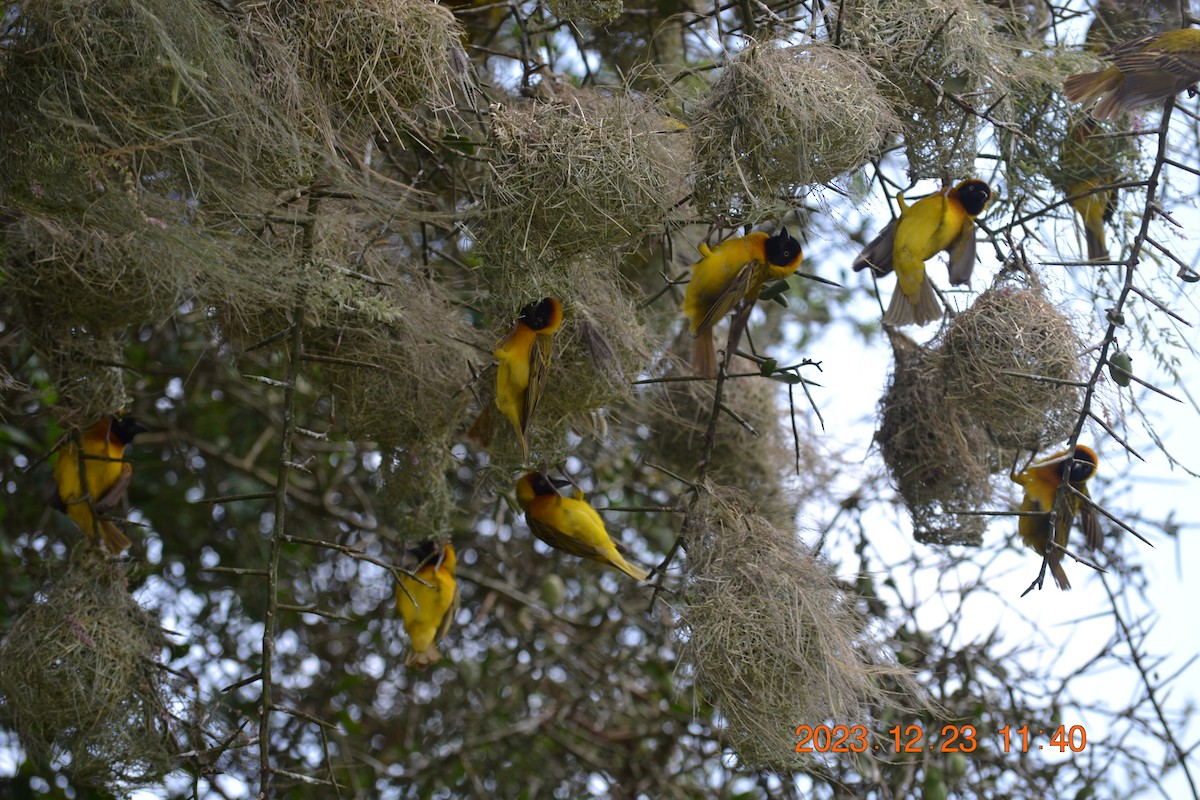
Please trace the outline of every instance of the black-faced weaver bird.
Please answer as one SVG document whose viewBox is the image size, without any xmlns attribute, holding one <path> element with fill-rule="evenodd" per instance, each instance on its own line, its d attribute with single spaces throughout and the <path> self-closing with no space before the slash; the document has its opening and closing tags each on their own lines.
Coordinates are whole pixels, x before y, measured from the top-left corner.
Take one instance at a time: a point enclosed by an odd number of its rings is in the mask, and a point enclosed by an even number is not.
<svg viewBox="0 0 1200 800">
<path fill-rule="evenodd" d="M 1200 78 L 1200 29 L 1176 29 L 1141 37 L 1120 43 L 1103 54 L 1103 58 L 1112 62 L 1105 70 L 1069 76 L 1064 80 L 1063 91 L 1069 101 L 1082 103 L 1086 108 L 1096 103 L 1091 115 L 1100 120 L 1114 118 L 1124 110 L 1129 111 L 1158 103 L 1186 89 L 1193 93 Z"/>
<path fill-rule="evenodd" d="M 1032 463 L 1020 471 L 1010 473 L 1010 479 L 1024 488 L 1024 495 L 1020 509 L 1024 512 L 1052 512 L 1061 487 L 1065 481 L 1086 498 L 1091 498 L 1085 483 L 1094 476 L 1098 468 L 1098 457 L 1092 449 L 1078 444 L 1073 450 L 1064 450 Z M 1069 590 L 1071 586 L 1062 565 L 1062 550 L 1050 547 L 1051 529 L 1050 513 L 1019 517 L 1018 531 L 1024 543 L 1045 558 L 1059 590 Z M 1103 540 L 1096 510 L 1082 498 L 1072 493 L 1067 495 L 1059 507 L 1053 531 L 1054 540 L 1061 548 L 1066 546 L 1074 517 L 1079 517 L 1088 549 L 1097 549 Z"/>
<path fill-rule="evenodd" d="M 737 305 L 742 304 L 742 309 L 731 326 L 726 348 L 734 350 L 752 307 L 767 280 L 784 278 L 796 271 L 802 260 L 802 247 L 785 229 L 772 236 L 758 232 L 728 239 L 710 249 L 704 242 L 698 247 L 703 259 L 694 264 L 681 308 L 689 321 L 689 332 L 694 339 L 693 368 L 698 377 L 717 377 L 718 367 L 712 330 L 714 326 Z"/>
<path fill-rule="evenodd" d="M 628 562 L 617 549 L 607 531 L 602 518 L 580 495 L 565 497 L 558 492 L 558 488 L 569 486 L 569 481 L 554 482 L 541 472 L 531 472 L 518 479 L 516 490 L 518 503 L 525 512 L 527 522 L 532 532 L 545 543 L 558 550 L 614 567 L 638 581 L 645 581 L 649 575 L 644 569 Z"/>
<path fill-rule="evenodd" d="M 889 326 L 922 325 L 942 318 L 942 307 L 925 272 L 925 261 L 942 251 L 949 251 L 949 278 L 952 286 L 968 284 L 976 260 L 975 219 L 985 208 L 993 194 L 986 181 L 970 179 L 922 198 L 909 206 L 900 193 L 896 197 L 901 211 L 856 258 L 851 266 L 856 272 L 868 267 L 879 277 L 895 270 L 898 286 L 881 321 Z"/>
<path fill-rule="evenodd" d="M 563 321 L 563 307 L 556 298 L 548 297 L 527 305 L 521 310 L 513 330 L 493 352 L 499 363 L 496 378 L 496 405 L 510 421 L 520 441 L 524 459 L 529 460 L 528 432 L 535 411 L 542 395 L 553 356 L 553 336 L 560 328 Z"/>
<path fill-rule="evenodd" d="M 119 555 L 131 546 L 130 540 L 109 520 L 99 518 L 114 511 L 124 498 L 132 478 L 133 466 L 123 460 L 126 447 L 138 433 L 148 430 L 131 417 L 101 420 L 80 437 L 79 447 L 71 440 L 59 448 L 53 474 L 57 490 L 57 506 L 71 518 L 89 538 L 99 541 L 104 548 L 115 555 Z"/>
<path fill-rule="evenodd" d="M 441 656 L 437 649 L 453 621 L 459 600 L 459 591 L 456 579 L 456 554 L 451 543 L 424 542 L 408 552 L 417 559 L 418 567 L 412 577 L 400 573 L 395 594 L 396 607 L 410 640 L 410 646 L 405 665 L 421 671 L 440 660 Z"/>
</svg>

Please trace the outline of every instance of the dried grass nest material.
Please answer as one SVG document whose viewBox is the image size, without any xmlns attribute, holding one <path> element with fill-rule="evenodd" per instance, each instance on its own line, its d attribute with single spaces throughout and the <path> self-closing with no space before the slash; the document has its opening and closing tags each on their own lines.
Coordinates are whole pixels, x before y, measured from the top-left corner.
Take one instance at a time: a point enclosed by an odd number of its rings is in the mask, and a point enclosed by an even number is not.
<svg viewBox="0 0 1200 800">
<path fill-rule="evenodd" d="M 770 213 L 787 199 L 813 185 L 828 182 L 861 166 L 878 153 L 887 135 L 901 126 L 891 107 L 876 88 L 883 78 L 855 54 L 822 42 L 786 47 L 775 41 L 752 43 L 728 60 L 721 75 L 699 107 L 691 125 L 695 162 L 694 184 L 697 204 L 724 214 L 732 213 L 751 218 Z"/>
<path fill-rule="evenodd" d="M 756 431 L 752 433 L 727 412 L 720 412 L 706 471 L 716 481 L 735 487 L 754 500 L 751 510 L 776 524 L 785 525 L 794 518 L 801 495 L 789 479 L 796 472 L 792 435 L 781 426 L 780 384 L 766 379 L 755 377 L 726 380 L 721 403 Z M 713 410 L 714 384 L 707 381 L 671 380 L 680 376 L 670 371 L 662 376 L 666 382 L 650 385 L 641 393 L 638 417 L 648 431 L 644 447 L 654 460 L 683 475 L 693 474 L 705 451 L 705 436 Z M 806 478 L 821 474 L 822 465 L 810 447 L 802 446 L 801 456 L 805 463 L 801 470 Z"/>
<path fill-rule="evenodd" d="M 313 171 L 313 145 L 262 93 L 253 55 L 211 5 L 193 0 L 49 0 L 19 4 L 19 19 L 12 20 L 0 87 L 0 128 L 5 131 L 3 174 L 16 200 L 52 209 L 87 205 L 83 198 L 126 181 L 131 188 L 165 197 L 174 191 L 191 201 L 238 209 L 253 186 L 270 192 L 305 180 Z"/>
<path fill-rule="evenodd" d="M 994 442 L 1002 447 L 1034 452 L 1068 438 L 1077 420 L 1082 401 L 1082 388 L 1074 384 L 1083 378 L 1079 355 L 1084 348 L 1070 320 L 1046 298 L 1040 281 L 1031 274 L 1025 280 L 1005 279 L 981 294 L 967 310 L 953 318 L 944 333 L 940 348 L 940 368 L 945 387 L 945 403 L 976 420 Z"/>
<path fill-rule="evenodd" d="M 966 96 L 978 107 L 987 107 L 1010 94 L 1009 77 L 1022 55 L 1018 42 L 1002 32 L 1013 27 L 1013 16 L 1004 10 L 972 0 L 850 0 L 836 6 L 841 17 L 830 22 L 841 31 L 840 45 L 856 53 L 885 78 L 879 89 L 904 115 L 902 120 L 910 173 L 914 177 L 969 174 L 973 169 L 981 120 L 943 98 L 939 88 Z M 1005 109 L 991 109 L 992 116 L 1004 117 Z"/>
<path fill-rule="evenodd" d="M 598 25 L 617 19 L 624 9 L 624 3 L 620 0 L 549 0 L 548 5 L 551 11 L 558 19 Z"/>
<path fill-rule="evenodd" d="M 961 512 L 982 509 L 991 496 L 989 477 L 993 445 L 974 415 L 966 413 L 961 406 L 949 401 L 938 352 L 919 346 L 904 334 L 888 329 L 895 360 L 889 385 L 879 404 L 880 423 L 875 437 L 899 494 L 911 514 L 915 538 L 923 543 L 981 545 L 986 523 L 983 517 Z"/>
<path fill-rule="evenodd" d="M 490 173 L 479 218 L 473 225 L 479 257 L 486 265 L 568 259 L 591 250 L 607 248 L 660 228 L 685 195 L 687 129 L 643 100 L 575 88 L 564 102 L 514 102 L 493 105 L 490 116 L 491 134 Z"/>
<path fill-rule="evenodd" d="M 779 528 L 750 512 L 747 497 L 736 491 L 709 485 L 683 524 L 688 564 L 681 615 L 681 663 L 691 669 L 701 697 L 715 705 L 725 721 L 724 737 L 747 766 L 786 769 L 803 766 L 802 756 L 794 752 L 795 719 L 864 723 L 881 703 L 894 707 L 914 704 L 918 694 L 907 672 L 881 653 L 885 648 L 871 636 L 829 566 L 798 542 L 792 528 Z M 882 687 L 900 687 L 903 696 Z"/>
<path fill-rule="evenodd" d="M 311 0 L 295 4 L 285 21 L 293 30 L 312 84 L 321 87 L 322 96 L 348 119 L 369 133 L 378 128 L 390 134 L 396 133 L 397 123 L 423 104 L 439 105 L 448 101 L 455 86 L 461 86 L 470 69 L 461 45 L 464 33 L 449 7 L 429 0 L 356 0 L 351 4 L 340 0 Z"/>
<path fill-rule="evenodd" d="M 35 760 L 64 769 L 79 784 L 100 787 L 119 794 L 131 787 L 157 782 L 175 765 L 174 756 L 179 750 L 171 732 L 164 672 L 154 664 L 166 640 L 156 620 L 129 596 L 120 566 L 86 544 L 76 550 L 66 571 L 20 614 L 0 646 L 0 710 L 18 734 L 22 745 Z"/>
</svg>

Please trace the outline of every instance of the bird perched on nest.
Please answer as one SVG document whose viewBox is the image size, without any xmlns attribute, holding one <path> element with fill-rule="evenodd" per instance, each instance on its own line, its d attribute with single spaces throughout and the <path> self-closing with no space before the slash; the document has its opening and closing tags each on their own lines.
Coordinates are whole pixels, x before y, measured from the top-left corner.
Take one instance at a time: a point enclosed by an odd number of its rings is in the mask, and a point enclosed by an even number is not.
<svg viewBox="0 0 1200 800">
<path fill-rule="evenodd" d="M 698 246 L 703 259 L 694 264 L 681 308 L 689 320 L 689 331 L 694 340 L 693 367 L 697 375 L 710 378 L 717 377 L 717 363 L 712 331 L 717 322 L 739 303 L 745 304 L 731 327 L 727 345 L 728 350 L 735 348 L 750 311 L 767 279 L 782 279 L 795 272 L 802 260 L 802 250 L 799 242 L 784 228 L 773 236 L 758 232 L 729 239 L 710 249 L 704 242 Z"/>
<path fill-rule="evenodd" d="M 1078 444 L 1073 451 L 1065 450 L 1032 463 L 1020 472 L 1012 471 L 1010 479 L 1024 488 L 1024 496 L 1020 510 L 1024 512 L 1049 512 L 1053 509 L 1059 489 L 1065 480 L 1085 497 L 1091 498 L 1085 483 L 1098 471 L 1098 457 L 1091 448 Z M 1056 548 L 1048 551 L 1051 529 L 1051 517 L 1047 513 L 1043 516 L 1020 516 L 1017 530 L 1026 545 L 1045 557 L 1057 586 L 1062 590 L 1069 590 L 1071 586 L 1062 565 L 1062 551 Z M 1095 509 L 1082 498 L 1069 493 L 1059 511 L 1054 530 L 1054 542 L 1065 548 L 1073 520 L 1076 516 L 1080 517 L 1086 545 L 1091 549 L 1099 547 L 1103 538 Z"/>
<path fill-rule="evenodd" d="M 440 660 L 441 656 L 436 647 L 445 636 L 457 610 L 459 593 L 456 577 L 456 555 L 451 543 L 424 542 L 409 552 L 418 559 L 419 566 L 414 577 L 399 575 L 395 597 L 396 607 L 411 642 L 405 665 L 422 670 Z"/>
<path fill-rule="evenodd" d="M 1094 138 L 1094 134 L 1103 132 L 1098 123 L 1088 116 L 1072 121 L 1060 150 L 1059 163 L 1062 179 L 1059 183 L 1073 208 L 1082 222 L 1089 261 L 1105 261 L 1109 258 L 1104 225 L 1112 219 L 1117 206 L 1117 192 L 1111 189 L 1097 190 L 1116 181 L 1112 139 Z"/>
<path fill-rule="evenodd" d="M 104 548 L 118 556 L 131 546 L 131 542 L 110 520 L 100 519 L 98 515 L 110 514 L 124 498 L 132 477 L 132 465 L 123 461 L 125 449 L 137 434 L 148 430 L 131 417 L 100 420 L 81 437 L 78 445 L 72 440 L 59 449 L 52 476 L 57 486 L 58 501 L 55 505 L 72 519 L 89 538 L 98 539 Z M 80 448 L 83 454 L 81 466 Z"/>
<path fill-rule="evenodd" d="M 531 531 L 542 541 L 558 550 L 615 567 L 638 581 L 645 581 L 649 576 L 645 570 L 628 562 L 619 552 L 611 539 L 599 514 L 578 493 L 573 497 L 562 497 L 555 486 L 569 486 L 569 482 L 553 482 L 543 473 L 531 472 L 519 479 L 516 488 L 518 502 L 524 511 Z"/>
<path fill-rule="evenodd" d="M 1151 105 L 1168 98 L 1186 89 L 1194 93 L 1195 85 L 1200 78 L 1200 29 L 1181 29 L 1152 34 L 1121 43 L 1104 53 L 1103 58 L 1114 62 L 1104 70 L 1069 76 L 1064 80 L 1063 91 L 1068 100 L 1089 106 L 1099 101 L 1092 113 L 1098 120 L 1114 118 L 1123 110 L 1132 110 Z"/>
<path fill-rule="evenodd" d="M 974 219 L 984 210 L 992 195 L 990 187 L 983 180 L 969 179 L 922 198 L 909 207 L 900 193 L 896 196 L 901 211 L 856 258 L 852 266 L 855 271 L 870 267 L 877 276 L 883 276 L 894 270 L 897 274 L 898 286 L 882 319 L 889 326 L 922 325 L 941 318 L 941 306 L 925 273 L 924 262 L 940 251 L 949 251 L 949 275 L 951 286 L 968 283 L 975 262 L 976 254 Z"/>
<path fill-rule="evenodd" d="M 524 459 L 529 459 L 528 431 L 534 413 L 541 397 L 552 360 L 553 348 L 553 335 L 560 329 L 563 319 L 563 307 L 556 298 L 548 297 L 529 304 L 522 309 L 513 330 L 494 352 L 499 364 L 496 379 L 496 405 L 510 421 L 520 441 Z"/>
</svg>

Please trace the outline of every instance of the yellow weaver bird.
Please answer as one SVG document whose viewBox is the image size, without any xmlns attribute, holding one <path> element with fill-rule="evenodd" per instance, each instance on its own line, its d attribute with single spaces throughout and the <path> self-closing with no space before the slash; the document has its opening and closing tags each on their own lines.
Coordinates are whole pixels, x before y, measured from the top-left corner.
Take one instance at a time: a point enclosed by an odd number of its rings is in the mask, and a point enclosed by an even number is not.
<svg viewBox="0 0 1200 800">
<path fill-rule="evenodd" d="M 459 594 L 456 578 L 456 555 L 451 543 L 441 544 L 426 542 L 409 551 L 418 559 L 419 567 L 415 572 L 416 578 L 400 574 L 395 595 L 396 607 L 411 642 L 405 665 L 422 671 L 441 659 L 437 646 L 445 636 L 457 610 Z"/>
<path fill-rule="evenodd" d="M 510 421 L 521 443 L 523 456 L 527 461 L 529 457 L 528 432 L 531 420 L 541 397 L 552 358 L 552 337 L 560 329 L 563 319 L 562 304 L 552 296 L 523 307 L 513 330 L 494 352 L 499 364 L 496 379 L 496 405 Z"/>
<path fill-rule="evenodd" d="M 531 472 L 519 479 L 516 488 L 518 502 L 525 512 L 527 522 L 532 532 L 545 543 L 558 550 L 615 567 L 638 581 L 645 581 L 649 576 L 645 570 L 628 562 L 618 551 L 611 539 L 599 514 L 577 493 L 572 498 L 559 495 L 555 483 L 541 472 Z M 571 485 L 562 481 L 561 486 Z"/>
<path fill-rule="evenodd" d="M 984 210 L 992 195 L 990 187 L 983 180 L 969 179 L 920 199 L 909 207 L 901 194 L 896 195 L 901 212 L 856 258 L 852 266 L 855 271 L 870 267 L 877 276 L 883 276 L 894 270 L 899 284 L 882 319 L 883 323 L 890 326 L 921 325 L 940 319 L 943 311 L 925 271 L 925 261 L 942 251 L 949 251 L 949 278 L 952 286 L 968 283 L 976 258 L 975 227 L 973 220 Z"/>
<path fill-rule="evenodd" d="M 694 264 L 681 308 L 689 320 L 689 331 L 694 340 L 693 367 L 697 375 L 712 378 L 717 376 L 717 363 L 712 328 L 739 303 L 746 302 L 746 313 L 756 300 L 766 280 L 784 278 L 795 272 L 802 260 L 802 247 L 785 229 L 773 236 L 759 232 L 729 239 L 710 249 L 704 242 L 698 246 L 703 259 Z M 727 349 L 736 348 L 740 327 L 731 326 Z"/>
<path fill-rule="evenodd" d="M 1098 470 L 1098 458 L 1095 452 L 1087 446 L 1077 445 L 1073 451 L 1065 450 L 1032 463 L 1020 472 L 1012 471 L 1010 479 L 1024 488 L 1024 496 L 1020 510 L 1024 512 L 1051 512 L 1060 486 L 1066 481 L 1083 495 L 1090 498 L 1086 483 Z M 1050 570 L 1059 589 L 1068 591 L 1071 587 L 1062 565 L 1062 551 L 1056 548 L 1048 551 L 1051 532 L 1051 521 L 1048 513 L 1044 516 L 1020 516 L 1017 530 L 1026 545 L 1046 558 Z M 1072 523 L 1076 516 L 1080 517 L 1086 545 L 1091 549 L 1099 547 L 1102 541 L 1102 534 L 1095 509 L 1080 497 L 1070 494 L 1060 508 L 1054 531 L 1054 541 L 1062 547 L 1066 547 Z"/>
<path fill-rule="evenodd" d="M 131 418 L 99 421 L 81 437 L 79 446 L 70 441 L 59 449 L 53 472 L 60 506 L 90 539 L 99 539 L 103 547 L 118 556 L 131 546 L 131 542 L 113 523 L 98 516 L 112 513 L 124 498 L 132 477 L 132 465 L 123 461 L 125 449 L 137 433 L 148 430 Z M 83 454 L 81 471 L 80 447 Z"/>
<path fill-rule="evenodd" d="M 1069 203 L 1079 216 L 1083 225 L 1088 261 L 1107 261 L 1109 257 L 1106 241 L 1105 223 L 1110 222 L 1116 210 L 1117 196 L 1116 190 L 1104 190 L 1084 195 L 1088 191 L 1116 182 L 1116 177 L 1113 162 L 1118 156 L 1112 139 L 1093 138 L 1093 134 L 1103 133 L 1103 129 L 1092 118 L 1084 117 L 1074 120 L 1070 125 L 1060 151 L 1061 186 L 1065 195 L 1073 198 Z"/>
<path fill-rule="evenodd" d="M 1121 43 L 1104 53 L 1103 58 L 1114 62 L 1104 70 L 1069 76 L 1064 80 L 1063 91 L 1068 100 L 1089 106 L 1098 102 L 1092 113 L 1098 120 L 1114 118 L 1123 110 L 1132 110 L 1151 105 L 1168 98 L 1186 89 L 1193 90 L 1200 77 L 1200 29 L 1178 29 L 1141 37 Z"/>
</svg>

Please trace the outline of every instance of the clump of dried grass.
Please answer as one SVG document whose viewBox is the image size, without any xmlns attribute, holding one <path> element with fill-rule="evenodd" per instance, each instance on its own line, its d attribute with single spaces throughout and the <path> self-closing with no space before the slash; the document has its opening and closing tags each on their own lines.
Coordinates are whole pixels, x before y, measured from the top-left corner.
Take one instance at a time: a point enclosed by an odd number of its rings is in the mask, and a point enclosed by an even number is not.
<svg viewBox="0 0 1200 800">
<path fill-rule="evenodd" d="M 320 87 L 320 95 L 352 125 L 369 133 L 379 130 L 394 136 L 405 119 L 420 105 L 440 106 L 449 102 L 454 86 L 462 86 L 464 71 L 469 69 L 460 43 L 464 33 L 450 9 L 431 0 L 358 0 L 350 5 L 340 0 L 313 0 L 290 7 L 280 4 L 281 14 L 294 39 L 310 84 Z"/>
<path fill-rule="evenodd" d="M 492 106 L 490 173 L 475 230 L 477 235 L 476 250 L 485 269 L 503 268 L 507 273 L 495 285 L 512 280 L 511 273 L 548 260 L 562 260 L 644 235 L 650 229 L 660 227 L 685 193 L 687 131 L 642 100 L 576 88 L 564 103 L 519 102 Z"/>
<path fill-rule="evenodd" d="M 682 645 L 679 660 L 692 671 L 700 695 L 715 706 L 726 721 L 724 736 L 746 766 L 787 769 L 803 765 L 804 755 L 794 753 L 796 722 L 866 724 L 884 703 L 893 708 L 915 703 L 918 692 L 908 672 L 888 657 L 854 608 L 854 598 L 840 587 L 830 567 L 798 541 L 792 527 L 777 527 L 751 511 L 751 504 L 743 493 L 708 485 L 684 522 L 688 569 L 680 612 Z M 884 688 L 885 684 L 899 688 L 903 696 Z"/>
<path fill-rule="evenodd" d="M 999 446 L 1035 452 L 1069 437 L 1078 416 L 1083 390 L 1075 384 L 1082 378 L 1079 355 L 1083 347 L 1070 321 L 1046 298 L 1040 281 L 1030 272 L 1021 278 L 1007 277 L 979 296 L 970 308 L 955 317 L 947 327 L 941 345 L 940 368 L 945 387 L 945 403 L 974 418 Z"/>
<path fill-rule="evenodd" d="M 120 189 L 166 197 L 174 193 L 187 202 L 242 207 L 258 187 L 289 187 L 313 173 L 312 146 L 264 96 L 249 53 L 226 26 L 226 19 L 206 4 L 189 0 L 145 0 L 136 4 L 119 0 L 55 0 L 20 5 L 20 18 L 14 21 L 0 91 L 0 125 L 5 131 L 5 180 L 11 199 L 47 211 L 79 201 L 78 196 Z"/>
<path fill-rule="evenodd" d="M 698 109 L 690 128 L 694 147 L 694 195 L 697 205 L 720 215 L 732 215 L 742 220 L 757 221 L 790 206 L 789 199 L 813 184 L 825 183 L 860 166 L 878 153 L 888 133 L 899 129 L 899 120 L 876 86 L 882 79 L 856 54 L 820 42 L 792 47 L 771 41 L 751 44 L 729 59 L 721 75 Z"/>
<path fill-rule="evenodd" d="M 548 5 L 552 13 L 559 19 L 587 23 L 593 25 L 601 25 L 618 18 L 624 9 L 624 3 L 620 0 L 549 0 Z"/>
<path fill-rule="evenodd" d="M 889 386 L 879 403 L 880 423 L 875 437 L 898 492 L 910 512 L 916 540 L 928 543 L 981 545 L 986 523 L 982 517 L 966 513 L 984 507 L 991 495 L 989 477 L 993 446 L 975 415 L 966 412 L 961 405 L 950 401 L 938 351 L 921 347 L 903 334 L 889 329 L 895 360 Z"/>
<path fill-rule="evenodd" d="M 0 646 L 0 692 L 3 715 L 18 734 L 22 745 L 35 760 L 64 769 L 79 784 L 99 787 L 119 794 L 134 786 L 157 782 L 174 767 L 178 745 L 169 726 L 167 687 L 155 662 L 166 643 L 158 622 L 129 596 L 121 568 L 93 547 L 77 548 L 65 572 L 20 614 Z"/>
<path fill-rule="evenodd" d="M 850 0 L 835 7 L 841 16 L 829 23 L 841 32 L 840 45 L 854 52 L 884 77 L 879 89 L 900 113 L 910 174 L 914 178 L 972 175 L 981 120 L 943 97 L 944 89 L 963 96 L 977 108 L 988 108 L 1009 94 L 1009 76 L 1022 51 L 1016 41 L 1002 32 L 1013 23 L 1006 11 L 972 0 Z M 992 108 L 993 116 L 1003 113 Z"/>
<path fill-rule="evenodd" d="M 796 469 L 791 434 L 782 430 L 778 383 L 763 378 L 753 377 L 726 380 L 721 402 L 728 411 L 719 411 L 707 473 L 715 482 L 736 487 L 751 499 L 753 512 L 778 525 L 787 525 L 795 516 L 800 496 L 786 480 Z M 666 382 L 650 385 L 640 396 L 638 417 L 646 427 L 645 448 L 655 461 L 684 476 L 693 475 L 705 452 L 705 437 L 713 411 L 715 384 L 707 381 L 671 380 L 675 372 L 665 373 Z M 803 471 L 820 470 L 820 463 L 810 448 L 802 448 Z"/>
</svg>

